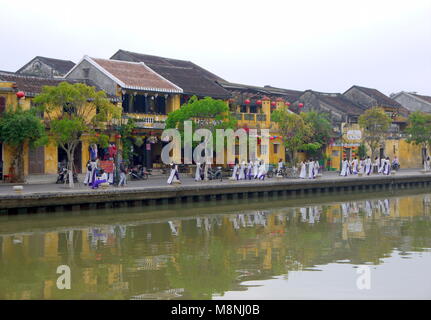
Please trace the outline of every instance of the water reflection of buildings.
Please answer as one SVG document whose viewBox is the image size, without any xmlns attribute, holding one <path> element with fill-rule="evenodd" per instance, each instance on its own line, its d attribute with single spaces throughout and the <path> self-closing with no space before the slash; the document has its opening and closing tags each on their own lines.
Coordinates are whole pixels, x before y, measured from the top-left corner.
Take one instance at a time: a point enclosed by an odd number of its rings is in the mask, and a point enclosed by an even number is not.
<svg viewBox="0 0 431 320">
<path fill-rule="evenodd" d="M 377 260 L 391 250 L 394 239 L 398 239 L 405 251 L 413 246 L 414 237 L 401 233 L 400 219 L 408 221 L 416 216 L 430 215 L 431 200 L 429 195 L 413 197 L 380 199 L 273 209 L 177 218 L 152 222 L 144 221 L 129 224 L 105 225 L 45 232 L 6 234 L 0 236 L 0 299 L 32 299 L 81 298 L 81 292 L 93 293 L 95 298 L 114 297 L 143 299 L 174 298 L 187 293 L 187 284 L 180 281 L 190 267 L 196 274 L 204 270 L 219 270 L 222 275 L 232 275 L 242 280 L 266 277 L 308 267 L 314 264 L 349 258 L 360 261 Z M 67 294 L 56 289 L 56 267 L 61 264 L 66 264 L 72 267 L 73 286 L 77 290 Z M 25 274 L 31 269 L 33 274 L 30 278 Z M 222 264 L 214 264 L 222 258 Z M 170 291 L 173 285 L 177 289 Z"/>
</svg>

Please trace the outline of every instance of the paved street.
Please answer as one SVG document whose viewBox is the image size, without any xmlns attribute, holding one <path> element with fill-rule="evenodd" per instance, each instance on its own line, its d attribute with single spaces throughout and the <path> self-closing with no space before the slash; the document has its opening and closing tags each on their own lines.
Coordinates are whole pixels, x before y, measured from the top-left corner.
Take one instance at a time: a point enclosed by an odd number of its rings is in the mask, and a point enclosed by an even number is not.
<svg viewBox="0 0 431 320">
<path fill-rule="evenodd" d="M 81 182 L 76 184 L 74 189 L 69 189 L 69 187 L 62 184 L 48 183 L 20 184 L 16 184 L 0 183 L 0 195 L 15 194 L 15 192 L 12 187 L 15 185 L 23 185 L 24 187 L 23 194 L 50 192 L 68 192 L 66 193 L 82 190 L 92 190 Z M 128 181 L 127 185 L 121 189 L 147 188 L 166 186 L 167 175 L 152 176 L 148 180 L 142 181 Z M 196 182 L 191 176 L 180 175 L 182 185 L 195 185 L 218 184 L 229 184 L 251 182 L 248 180 L 243 180 L 231 182 L 228 178 L 222 181 L 216 180 L 218 181 Z M 345 179 L 345 177 L 341 177 L 338 172 L 324 172 L 323 176 L 318 180 L 324 180 Z M 421 169 L 402 169 L 395 174 L 398 176 L 403 175 L 403 176 L 421 173 Z M 297 181 L 300 179 L 283 179 L 283 181 Z M 269 179 L 265 179 L 265 181 L 270 181 L 279 180 L 276 178 Z M 367 179 L 367 177 L 356 177 L 359 179 Z M 119 188 L 115 186 L 111 186 L 110 189 Z M 256 181 L 256 183 L 262 183 L 262 181 Z M 372 177 L 376 177 L 378 175 L 372 175 Z M 309 180 L 305 179 L 304 182 Z M 348 176 L 351 178 L 354 176 Z"/>
</svg>

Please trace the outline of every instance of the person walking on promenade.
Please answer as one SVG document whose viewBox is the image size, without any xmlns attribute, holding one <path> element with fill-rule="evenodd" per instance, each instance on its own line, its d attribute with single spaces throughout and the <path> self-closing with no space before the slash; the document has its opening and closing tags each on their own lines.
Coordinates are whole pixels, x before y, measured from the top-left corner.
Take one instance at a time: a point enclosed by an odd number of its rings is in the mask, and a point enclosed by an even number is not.
<svg viewBox="0 0 431 320">
<path fill-rule="evenodd" d="M 178 165 L 173 163 L 171 163 L 171 170 L 170 175 L 167 181 L 168 184 L 172 184 L 172 182 L 176 182 L 181 183 L 179 176 L 178 169 Z"/>
<path fill-rule="evenodd" d="M 284 167 L 284 163 L 283 163 L 282 159 L 279 159 L 277 170 L 277 177 L 282 177 L 282 172 Z"/>
<path fill-rule="evenodd" d="M 358 159 L 355 157 L 352 161 L 351 163 L 352 173 L 353 174 L 355 175 L 358 174 Z"/>
<path fill-rule="evenodd" d="M 383 160 L 384 162 L 384 166 L 383 171 L 382 169 L 384 175 L 389 175 L 391 171 L 391 163 L 389 157 L 385 157 L 387 158 Z"/>
<path fill-rule="evenodd" d="M 299 176 L 301 179 L 305 179 L 306 177 L 306 163 L 303 161 L 301 161 L 300 164 L 300 174 Z"/>
<path fill-rule="evenodd" d="M 202 179 L 201 165 L 200 163 L 196 163 L 195 181 L 201 181 Z"/>
<path fill-rule="evenodd" d="M 260 163 L 258 174 L 258 179 L 260 180 L 264 180 L 266 175 L 266 171 L 267 172 L 265 163 L 262 160 Z"/>
<path fill-rule="evenodd" d="M 424 161 L 424 171 L 427 172 L 430 170 L 430 165 L 431 160 L 429 156 L 427 156 L 427 157 Z"/>
<path fill-rule="evenodd" d="M 258 160 L 256 160 L 254 164 L 253 171 L 253 175 L 254 179 L 257 179 L 259 171 L 259 167 L 260 161 Z"/>
<path fill-rule="evenodd" d="M 245 180 L 245 175 L 246 165 L 245 161 L 243 161 L 240 167 L 238 178 L 238 180 Z"/>
<path fill-rule="evenodd" d="M 234 165 L 232 174 L 231 179 L 234 180 L 238 180 L 238 169 L 239 165 L 238 164 L 238 159 L 235 159 L 235 163 Z"/>
<path fill-rule="evenodd" d="M 248 180 L 251 180 L 253 175 L 253 162 L 254 161 L 250 160 L 247 168 L 247 174 Z"/>
<path fill-rule="evenodd" d="M 340 173 L 341 176 L 346 176 L 350 175 L 350 169 L 349 160 L 348 162 L 347 158 L 344 158 L 343 162 L 342 163 L 342 169 Z"/>
<path fill-rule="evenodd" d="M 379 162 L 379 158 L 377 157 L 376 156 L 372 165 L 373 167 L 373 173 L 377 174 L 380 166 Z"/>
<path fill-rule="evenodd" d="M 125 186 L 126 182 L 127 171 L 125 166 L 124 161 L 121 161 L 120 166 L 120 180 L 118 185 L 119 187 L 124 186 Z"/>
<path fill-rule="evenodd" d="M 364 162 L 364 173 L 369 176 L 371 174 L 372 170 L 372 162 L 370 157 L 368 155 Z"/>
<path fill-rule="evenodd" d="M 380 159 L 379 157 L 379 168 L 378 173 L 383 173 L 385 167 L 386 161 L 386 160 L 384 157 Z"/>
<path fill-rule="evenodd" d="M 86 166 L 87 171 L 84 179 L 84 185 L 88 185 L 90 183 L 92 174 L 92 167 L 91 162 L 92 161 L 88 160 Z"/>
<path fill-rule="evenodd" d="M 320 165 L 318 160 L 316 159 L 314 162 L 314 168 L 313 177 L 316 178 L 318 174 L 320 169 Z"/>
<path fill-rule="evenodd" d="M 314 177 L 314 162 L 312 158 L 310 158 L 308 162 L 308 177 L 309 179 L 313 179 Z"/>
</svg>

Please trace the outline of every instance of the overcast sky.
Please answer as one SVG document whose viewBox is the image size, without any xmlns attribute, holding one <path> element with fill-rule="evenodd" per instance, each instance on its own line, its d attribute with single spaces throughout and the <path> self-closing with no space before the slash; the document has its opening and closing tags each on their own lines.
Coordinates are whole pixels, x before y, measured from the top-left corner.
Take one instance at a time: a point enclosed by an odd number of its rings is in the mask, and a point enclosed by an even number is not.
<svg viewBox="0 0 431 320">
<path fill-rule="evenodd" d="M 86 0 L 60 1 L 56 0 L 18 1 L 0 0 L 0 40 L 0 70 L 15 71 L 36 55 L 78 61 L 86 54 L 93 57 L 108 58 L 119 49 L 192 61 L 229 81 L 255 85 L 267 85 L 300 90 L 310 89 L 327 92 L 343 92 L 354 84 L 376 88 L 387 94 L 404 90 L 431 95 L 431 0 L 371 0 L 351 1 L 347 0 L 245 1 L 233 0 L 165 1 L 94 1 Z"/>
</svg>

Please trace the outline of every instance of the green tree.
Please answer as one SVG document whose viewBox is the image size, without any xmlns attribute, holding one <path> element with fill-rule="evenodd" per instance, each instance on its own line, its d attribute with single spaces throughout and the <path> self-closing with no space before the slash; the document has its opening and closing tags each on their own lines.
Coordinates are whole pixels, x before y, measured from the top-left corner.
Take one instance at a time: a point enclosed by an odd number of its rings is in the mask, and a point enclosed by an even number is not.
<svg viewBox="0 0 431 320">
<path fill-rule="evenodd" d="M 289 153 L 293 165 L 296 165 L 296 155 L 299 150 L 306 150 L 308 151 L 315 150 L 321 147 L 320 144 L 311 141 L 314 132 L 312 126 L 305 120 L 305 116 L 303 116 L 290 112 L 287 107 L 283 107 L 271 113 L 271 120 L 277 123 L 282 136 L 284 146 Z"/>
<path fill-rule="evenodd" d="M 419 145 L 423 148 L 429 150 L 431 143 L 431 114 L 424 113 L 417 111 L 409 114 L 407 129 L 406 127 L 405 131 L 408 135 L 407 142 L 417 145 Z"/>
<path fill-rule="evenodd" d="M 103 91 L 98 91 L 94 88 L 81 83 L 71 84 L 66 82 L 62 82 L 57 86 L 45 86 L 40 94 L 35 97 L 34 101 L 45 114 L 48 121 L 47 125 L 49 137 L 54 143 L 62 148 L 67 153 L 67 168 L 69 171 L 69 179 L 70 187 L 73 187 L 72 173 L 73 173 L 74 152 L 77 146 L 80 142 L 82 136 L 88 136 L 91 142 L 100 142 L 105 145 L 107 144 L 107 135 L 95 132 L 103 132 L 111 123 L 120 118 L 121 114 L 121 108 L 111 103 Z"/>
<path fill-rule="evenodd" d="M 46 143 L 45 129 L 41 119 L 37 117 L 35 109 L 23 110 L 20 105 L 16 107 L 10 107 L 0 118 L 0 141 L 6 144 L 12 148 L 12 167 L 15 172 L 14 180 L 17 182 L 24 182 L 24 149 L 26 144 L 28 144 L 30 148 L 40 146 Z"/>
<path fill-rule="evenodd" d="M 392 121 L 390 117 L 385 113 L 383 109 L 378 107 L 374 107 L 365 111 L 359 118 L 359 124 L 363 131 L 364 136 L 363 141 L 369 145 L 371 152 L 371 157 L 374 157 L 376 151 L 385 140 L 386 135 L 387 137 L 388 130 Z"/>
<path fill-rule="evenodd" d="M 216 136 L 216 129 L 236 129 L 237 120 L 232 116 L 228 106 L 224 101 L 215 99 L 208 97 L 199 100 L 195 95 L 187 103 L 181 106 L 181 108 L 170 113 L 166 121 L 166 128 L 169 129 L 174 128 L 178 129 L 181 135 L 182 141 L 184 141 L 184 121 L 192 121 L 192 130 L 203 128 L 210 130 L 212 134 L 214 143 Z M 201 142 L 193 141 L 193 147 L 194 147 Z M 215 146 L 222 149 L 225 146 Z"/>
<path fill-rule="evenodd" d="M 329 142 L 333 132 L 332 125 L 326 113 L 318 113 L 314 111 L 309 112 L 304 112 L 300 113 L 306 123 L 313 128 L 313 133 L 309 140 L 313 142 L 306 144 L 304 149 L 308 154 L 314 158 L 321 157 L 323 149 Z"/>
</svg>

